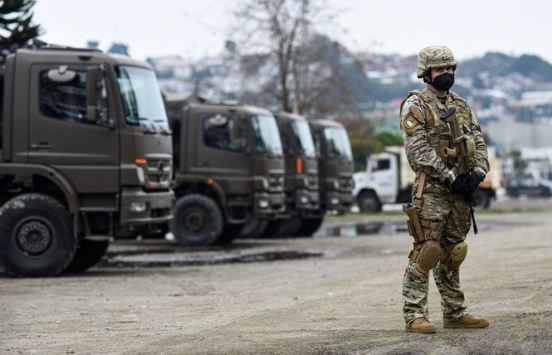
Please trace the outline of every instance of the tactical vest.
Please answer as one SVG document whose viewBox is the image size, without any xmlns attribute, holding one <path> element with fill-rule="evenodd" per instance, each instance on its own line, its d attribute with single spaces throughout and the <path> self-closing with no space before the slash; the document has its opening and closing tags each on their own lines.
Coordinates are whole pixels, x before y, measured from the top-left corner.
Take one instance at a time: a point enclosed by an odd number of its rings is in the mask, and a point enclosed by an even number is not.
<svg viewBox="0 0 552 355">
<path fill-rule="evenodd" d="M 454 93 L 450 91 L 450 95 L 456 109 L 455 117 L 462 129 L 466 146 L 467 157 L 463 157 L 460 153 L 455 150 L 449 125 L 440 118 L 442 113 L 446 112 L 446 107 L 441 107 L 435 102 L 419 91 L 415 90 L 410 92 L 407 98 L 401 104 L 401 111 L 404 103 L 408 98 L 414 95 L 420 98 L 428 109 L 430 114 L 425 117 L 426 121 L 425 126 L 428 132 L 428 141 L 450 170 L 455 167 L 460 175 L 469 173 L 475 166 L 475 153 L 476 149 L 472 129 L 473 126 L 470 109 L 465 101 Z M 461 171 L 460 167 L 464 164 L 459 164 L 460 159 L 466 159 L 469 171 Z"/>
</svg>

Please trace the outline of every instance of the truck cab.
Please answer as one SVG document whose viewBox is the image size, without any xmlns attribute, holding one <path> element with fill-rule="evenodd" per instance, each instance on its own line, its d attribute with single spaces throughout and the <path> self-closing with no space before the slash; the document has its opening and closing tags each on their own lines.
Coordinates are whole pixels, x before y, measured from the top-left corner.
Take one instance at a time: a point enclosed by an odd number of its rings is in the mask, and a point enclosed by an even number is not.
<svg viewBox="0 0 552 355">
<path fill-rule="evenodd" d="M 310 228 L 305 227 L 304 230 L 316 230 L 322 222 L 323 217 L 326 211 L 328 211 L 339 214 L 343 214 L 349 211 L 352 205 L 353 199 L 352 195 L 353 183 L 353 158 L 349 138 L 346 129 L 338 122 L 330 120 L 319 119 L 309 121 L 312 130 L 318 157 L 320 194 L 320 207 L 318 217 L 309 222 Z"/>
<path fill-rule="evenodd" d="M 275 113 L 275 116 L 282 141 L 285 159 L 285 178 L 286 214 L 266 225 L 262 234 L 266 237 L 284 236 L 285 235 L 292 236 L 298 234 L 303 220 L 319 217 L 320 201 L 318 178 L 318 160 L 312 134 L 307 119 L 299 115 L 285 112 Z"/>
<path fill-rule="evenodd" d="M 152 228 L 171 219 L 174 205 L 174 195 L 170 189 L 172 151 L 169 126 L 155 75 L 148 64 L 122 56 L 108 55 L 98 51 L 60 47 L 44 47 L 35 49 L 20 49 L 6 57 L 0 73 L 2 87 L 0 187 L 1 191 L 0 224 L 0 260 L 9 274 L 20 276 L 45 276 L 57 274 L 64 270 L 81 271 L 97 263 L 106 251 L 110 239 L 120 233 L 145 228 Z"/>
<path fill-rule="evenodd" d="M 278 127 L 273 115 L 268 111 L 261 108 L 233 103 L 218 103 L 195 99 L 184 99 L 166 94 L 165 102 L 170 114 L 173 137 L 174 158 L 175 166 L 174 189 L 177 199 L 175 217 L 171 223 L 171 229 L 177 239 L 184 245 L 205 245 L 226 243 L 230 242 L 239 235 L 246 222 L 253 218 L 264 220 L 271 220 L 284 213 L 286 208 L 284 189 L 284 158 Z"/>
<path fill-rule="evenodd" d="M 386 152 L 372 154 L 367 160 L 367 164 L 366 171 L 356 173 L 353 175 L 355 186 L 353 193 L 356 198 L 357 205 L 362 212 L 380 212 L 383 204 L 405 203 L 411 200 L 412 183 L 415 176 L 409 165 L 402 147 L 388 147 Z"/>
</svg>

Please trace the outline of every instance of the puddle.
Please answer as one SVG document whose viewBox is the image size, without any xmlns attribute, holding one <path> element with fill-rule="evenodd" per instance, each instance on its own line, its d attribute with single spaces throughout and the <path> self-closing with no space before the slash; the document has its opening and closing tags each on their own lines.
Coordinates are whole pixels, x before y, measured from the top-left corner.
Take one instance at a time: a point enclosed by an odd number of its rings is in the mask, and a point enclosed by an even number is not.
<svg viewBox="0 0 552 355">
<path fill-rule="evenodd" d="M 293 251 L 265 251 L 265 252 L 241 254 L 241 253 L 202 252 L 196 253 L 175 253 L 171 254 L 161 253 L 157 253 L 134 255 L 117 255 L 104 260 L 101 265 L 103 267 L 117 267 L 122 268 L 145 267 L 164 267 L 187 266 L 210 265 L 240 263 L 267 262 L 285 260 L 292 260 L 321 257 L 325 256 L 323 252 Z"/>
<path fill-rule="evenodd" d="M 406 222 L 400 221 L 372 222 L 366 222 L 342 224 L 334 224 L 323 227 L 320 231 L 316 233 L 314 237 L 318 238 L 333 237 L 355 237 L 365 235 L 392 235 L 407 232 Z"/>
</svg>

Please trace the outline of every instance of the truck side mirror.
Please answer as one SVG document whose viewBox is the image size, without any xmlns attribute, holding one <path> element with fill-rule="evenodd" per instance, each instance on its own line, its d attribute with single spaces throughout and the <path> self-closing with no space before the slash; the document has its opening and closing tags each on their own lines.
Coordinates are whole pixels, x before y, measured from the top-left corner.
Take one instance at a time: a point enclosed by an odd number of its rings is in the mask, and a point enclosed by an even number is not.
<svg viewBox="0 0 552 355">
<path fill-rule="evenodd" d="M 75 79 L 76 75 L 76 72 L 72 70 L 69 70 L 67 65 L 60 65 L 57 69 L 53 69 L 49 70 L 47 75 L 49 80 L 56 83 L 62 84 L 67 83 Z"/>
<path fill-rule="evenodd" d="M 87 120 L 100 123 L 101 117 L 102 119 L 100 110 L 101 106 L 101 97 L 103 89 L 103 70 L 101 66 L 92 66 L 87 69 L 86 92 L 87 96 Z"/>
</svg>

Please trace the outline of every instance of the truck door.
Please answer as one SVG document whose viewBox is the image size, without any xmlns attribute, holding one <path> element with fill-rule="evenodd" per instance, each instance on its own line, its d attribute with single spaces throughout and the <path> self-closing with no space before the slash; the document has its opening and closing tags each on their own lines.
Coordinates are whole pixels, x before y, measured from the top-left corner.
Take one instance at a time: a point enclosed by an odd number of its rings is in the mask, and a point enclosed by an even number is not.
<svg viewBox="0 0 552 355">
<path fill-rule="evenodd" d="M 249 159 L 247 159 L 247 140 L 248 132 L 245 118 L 229 112 L 198 112 L 199 120 L 197 135 L 198 143 L 195 148 L 196 149 L 195 164 L 190 168 L 194 173 L 212 177 L 231 191 L 240 190 L 244 187 L 238 188 L 240 181 L 245 185 L 245 179 L 249 174 L 250 166 Z M 232 187 L 228 186 L 232 183 Z"/>
<path fill-rule="evenodd" d="M 68 65 L 69 70 L 76 72 L 74 78 L 66 82 L 53 81 L 48 74 L 50 70 L 59 68 L 59 65 L 32 65 L 29 93 L 29 136 L 28 159 L 30 163 L 54 166 L 59 171 L 68 178 L 79 193 L 110 193 L 118 191 L 119 171 L 119 149 L 117 129 L 106 127 L 86 119 L 86 65 Z M 103 112 L 113 118 L 113 103 L 108 101 L 110 90 L 104 79 Z"/>
</svg>

